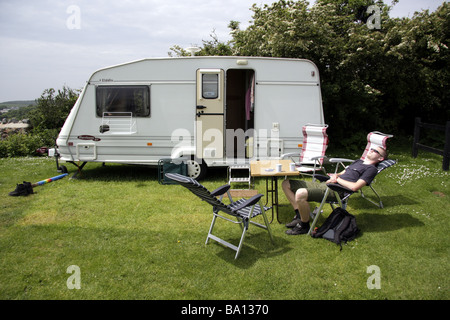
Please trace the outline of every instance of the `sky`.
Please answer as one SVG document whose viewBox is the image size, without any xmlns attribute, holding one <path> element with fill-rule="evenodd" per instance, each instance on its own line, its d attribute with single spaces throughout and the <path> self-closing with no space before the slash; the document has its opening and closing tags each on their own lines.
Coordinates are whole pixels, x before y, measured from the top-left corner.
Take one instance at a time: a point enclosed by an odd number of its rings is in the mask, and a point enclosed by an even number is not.
<svg viewBox="0 0 450 320">
<path fill-rule="evenodd" d="M 221 42 L 230 40 L 228 25 L 231 20 L 239 21 L 241 29 L 245 29 L 250 23 L 252 16 L 251 5 L 263 6 L 276 0 L 74 0 L 0 0 L 0 102 L 19 100 L 34 100 L 40 97 L 44 90 L 49 88 L 60 89 L 64 86 L 81 90 L 92 73 L 101 68 L 130 61 L 154 57 L 167 57 L 171 46 L 178 45 L 184 48 L 202 44 L 202 40 L 211 40 L 210 34 L 214 31 Z M 412 17 L 415 11 L 427 10 L 434 11 L 444 0 L 400 0 L 391 12 L 390 17 Z M 391 4 L 389 0 L 384 3 Z"/>
</svg>

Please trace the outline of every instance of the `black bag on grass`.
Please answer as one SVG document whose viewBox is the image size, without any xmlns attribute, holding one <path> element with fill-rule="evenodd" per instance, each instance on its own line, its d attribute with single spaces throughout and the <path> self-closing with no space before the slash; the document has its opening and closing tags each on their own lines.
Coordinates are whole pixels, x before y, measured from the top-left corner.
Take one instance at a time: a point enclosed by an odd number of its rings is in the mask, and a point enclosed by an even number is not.
<svg viewBox="0 0 450 320">
<path fill-rule="evenodd" d="M 346 242 L 354 239 L 357 235 L 359 231 L 356 222 L 355 216 L 349 213 L 345 210 L 339 207 L 338 207 L 332 211 L 332 212 L 325 221 L 322 226 L 313 232 L 311 236 L 315 238 L 323 238 L 333 242 L 337 244 L 341 245 L 341 242 Z M 342 251 L 342 245 L 341 248 Z"/>
</svg>

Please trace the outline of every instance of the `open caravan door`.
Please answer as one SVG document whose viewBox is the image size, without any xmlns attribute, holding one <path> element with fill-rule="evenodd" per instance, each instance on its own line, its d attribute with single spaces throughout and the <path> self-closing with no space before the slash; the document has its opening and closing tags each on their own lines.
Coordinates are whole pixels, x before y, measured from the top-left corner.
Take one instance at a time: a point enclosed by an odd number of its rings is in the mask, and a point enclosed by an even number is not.
<svg viewBox="0 0 450 320">
<path fill-rule="evenodd" d="M 224 158 L 224 97 L 224 71 L 220 69 L 199 69 L 196 76 L 197 80 L 196 116 L 195 131 L 196 157 L 198 160 L 211 161 Z"/>
</svg>

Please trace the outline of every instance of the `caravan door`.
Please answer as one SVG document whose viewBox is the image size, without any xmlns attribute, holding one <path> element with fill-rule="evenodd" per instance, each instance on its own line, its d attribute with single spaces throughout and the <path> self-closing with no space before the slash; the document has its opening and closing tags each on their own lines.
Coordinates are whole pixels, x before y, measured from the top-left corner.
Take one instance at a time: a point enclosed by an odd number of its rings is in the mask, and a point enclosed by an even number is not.
<svg viewBox="0 0 450 320">
<path fill-rule="evenodd" d="M 211 160 L 216 159 L 222 159 L 224 155 L 224 94 L 224 71 L 221 69 L 197 69 L 197 76 L 196 121 L 196 157 L 199 159 Z"/>
</svg>

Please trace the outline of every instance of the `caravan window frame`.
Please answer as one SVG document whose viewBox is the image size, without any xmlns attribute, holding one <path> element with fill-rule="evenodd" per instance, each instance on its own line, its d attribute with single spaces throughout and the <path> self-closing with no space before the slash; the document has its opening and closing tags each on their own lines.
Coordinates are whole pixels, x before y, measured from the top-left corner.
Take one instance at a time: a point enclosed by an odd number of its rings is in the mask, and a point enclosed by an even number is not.
<svg viewBox="0 0 450 320">
<path fill-rule="evenodd" d="M 212 73 L 202 73 L 202 79 L 201 77 L 202 84 L 201 89 L 202 87 L 202 98 L 207 99 L 218 99 L 219 97 L 219 73 L 215 72 L 210 72 Z M 210 78 L 212 75 L 214 78 Z M 210 79 L 207 79 L 208 76 Z"/>
<path fill-rule="evenodd" d="M 103 117 L 104 113 L 110 113 L 111 116 L 120 116 L 125 113 L 132 113 L 132 117 L 151 117 L 151 85 L 97 85 L 95 88 L 96 103 L 95 104 L 97 117 Z M 120 90 L 124 90 L 122 94 L 126 95 L 134 95 L 134 100 L 131 105 L 128 100 L 125 106 L 126 108 L 119 109 L 117 105 L 117 101 L 115 101 Z M 135 94 L 141 94 L 142 101 L 136 101 L 136 99 L 140 97 Z M 115 96 L 107 96 L 108 92 L 106 90 L 111 90 L 110 94 Z M 143 107 L 138 106 L 141 102 Z M 132 92 L 125 90 L 135 90 Z M 142 109 L 137 111 L 136 108 Z M 129 96 L 125 98 L 129 100 Z M 108 103 L 110 107 L 106 107 Z M 142 89 L 142 92 L 137 91 Z M 116 93 L 113 92 L 114 89 Z"/>
</svg>

